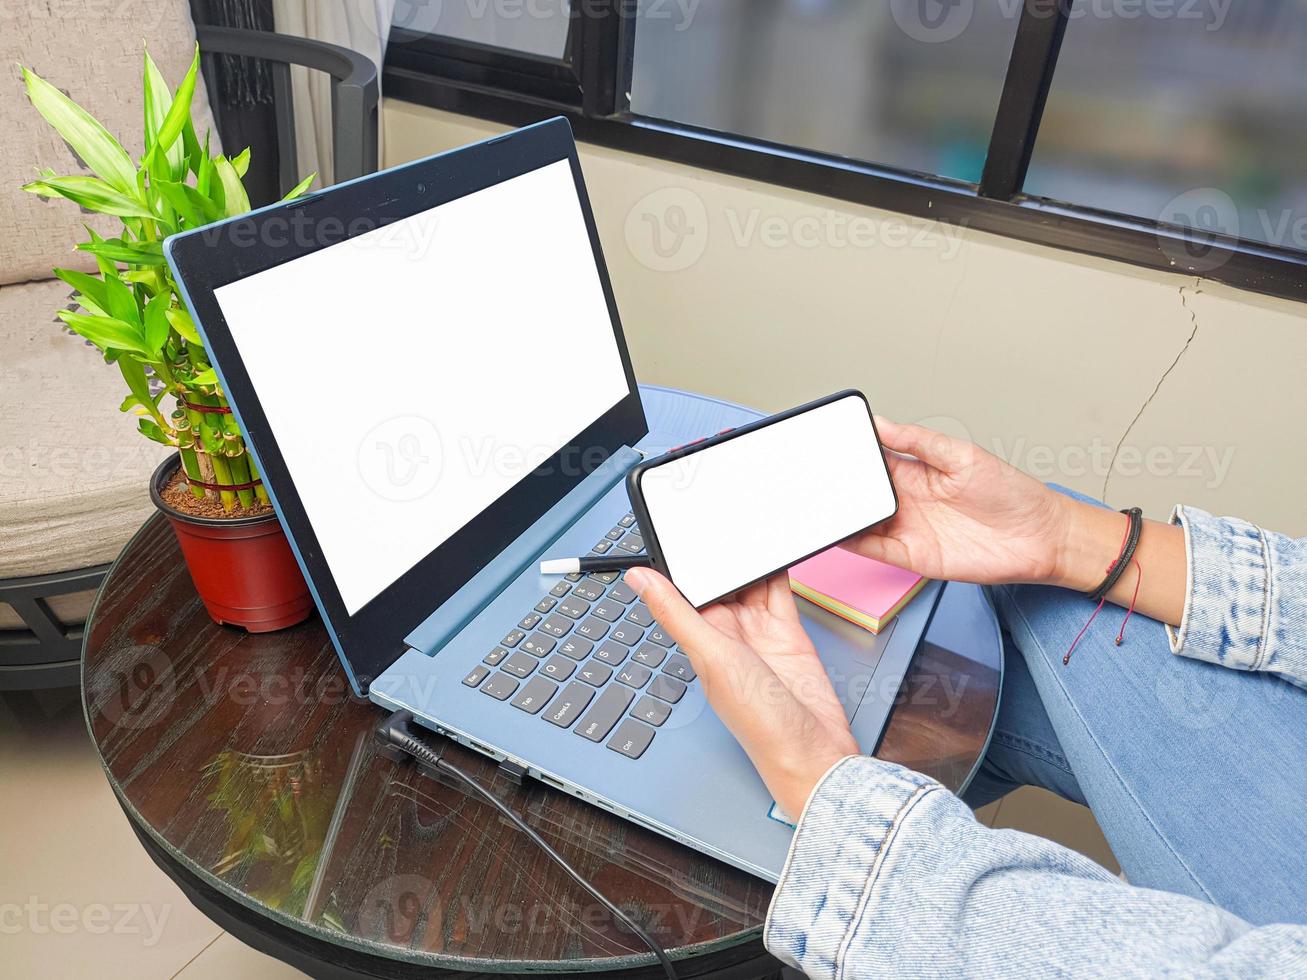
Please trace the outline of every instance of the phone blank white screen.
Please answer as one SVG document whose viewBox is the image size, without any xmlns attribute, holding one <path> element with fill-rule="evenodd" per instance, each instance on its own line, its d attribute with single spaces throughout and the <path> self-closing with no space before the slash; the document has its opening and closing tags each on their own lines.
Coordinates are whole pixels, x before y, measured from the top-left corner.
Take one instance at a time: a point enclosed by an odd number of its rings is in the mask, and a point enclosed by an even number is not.
<svg viewBox="0 0 1307 980">
<path fill-rule="evenodd" d="M 354 614 L 627 396 L 628 385 L 570 164 L 561 161 L 214 290 L 348 613 Z"/>
<path fill-rule="evenodd" d="M 650 524 L 674 583 L 692 604 L 701 607 L 759 578 L 794 563 L 894 514 L 894 494 L 865 401 L 852 395 L 642 473 L 640 484 Z"/>
</svg>

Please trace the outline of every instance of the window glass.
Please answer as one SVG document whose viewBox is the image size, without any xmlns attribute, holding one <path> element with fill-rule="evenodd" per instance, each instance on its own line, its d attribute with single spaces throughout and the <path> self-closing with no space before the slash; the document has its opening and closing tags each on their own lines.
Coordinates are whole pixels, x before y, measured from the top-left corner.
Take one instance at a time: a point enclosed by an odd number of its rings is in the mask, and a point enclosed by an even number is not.
<svg viewBox="0 0 1307 980">
<path fill-rule="evenodd" d="M 1067 202 L 1298 249 L 1307 248 L 1307 4 L 1299 0 L 1154 0 L 1150 5 L 1080 1 L 1070 22 L 1026 184 L 1026 192 Z"/>
<path fill-rule="evenodd" d="M 569 0 L 396 0 L 393 23 L 395 28 L 495 46 L 527 54 L 558 58 L 564 55 L 568 32 L 570 7 Z"/>
<path fill-rule="evenodd" d="M 640 0 L 631 96 L 633 111 L 639 114 L 904 169 L 976 182 L 982 170 L 1014 38 L 1020 4 L 959 3 L 936 0 L 710 0 Z"/>
</svg>

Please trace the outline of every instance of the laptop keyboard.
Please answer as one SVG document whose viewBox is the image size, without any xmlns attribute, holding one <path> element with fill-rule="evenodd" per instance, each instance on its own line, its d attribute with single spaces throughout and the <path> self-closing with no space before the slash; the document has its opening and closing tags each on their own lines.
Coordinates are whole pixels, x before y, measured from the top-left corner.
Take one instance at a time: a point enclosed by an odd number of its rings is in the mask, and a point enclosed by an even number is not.
<svg viewBox="0 0 1307 980">
<path fill-rule="evenodd" d="M 640 759 L 695 679 L 694 669 L 669 636 L 654 621 L 647 608 L 616 572 L 568 575 L 544 596 L 462 682 L 490 697 L 598 744 L 631 759 Z M 645 551 L 634 516 L 628 514 L 592 548 L 592 557 L 614 551 L 632 556 Z"/>
</svg>

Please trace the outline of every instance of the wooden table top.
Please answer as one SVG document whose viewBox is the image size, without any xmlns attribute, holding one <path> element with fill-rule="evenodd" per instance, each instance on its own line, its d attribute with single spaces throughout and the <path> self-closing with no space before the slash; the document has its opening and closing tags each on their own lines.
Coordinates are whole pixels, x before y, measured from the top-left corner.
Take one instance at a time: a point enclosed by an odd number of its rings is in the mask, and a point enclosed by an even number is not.
<svg viewBox="0 0 1307 980">
<path fill-rule="evenodd" d="M 643 946 L 498 814 L 459 785 L 383 757 L 371 736 L 384 712 L 352 694 L 319 618 L 276 634 L 256 636 L 212 624 L 195 592 L 169 526 L 156 514 L 130 542 L 103 586 L 86 633 L 82 691 L 88 724 L 112 787 L 147 848 L 172 876 L 242 911 L 244 922 L 338 954 L 376 975 L 429 975 L 442 969 L 464 974 L 583 971 L 648 973 L 651 958 Z M 773 886 L 539 783 L 514 784 L 490 761 L 451 743 L 446 756 L 476 776 L 608 896 L 644 925 L 679 961 L 739 963 L 745 951 L 761 964 L 760 932 Z M 949 585 L 903 687 L 876 755 L 930 774 L 954 790 L 965 785 L 985 748 L 996 711 L 1002 661 L 992 611 L 976 587 Z M 727 975 L 726 967 L 707 967 L 701 975 Z M 810 606 L 804 615 L 828 615 Z"/>
</svg>

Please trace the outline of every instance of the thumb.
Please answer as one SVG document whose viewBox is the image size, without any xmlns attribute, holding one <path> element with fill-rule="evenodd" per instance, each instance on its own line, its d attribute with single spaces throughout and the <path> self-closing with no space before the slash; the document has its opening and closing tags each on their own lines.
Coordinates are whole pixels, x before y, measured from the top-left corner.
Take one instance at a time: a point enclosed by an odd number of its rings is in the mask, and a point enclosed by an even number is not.
<svg viewBox="0 0 1307 980">
<path fill-rule="evenodd" d="M 656 571 L 646 568 L 635 568 L 627 571 L 625 577 L 627 584 L 638 593 L 649 609 L 651 615 L 681 646 L 699 653 L 713 654 L 723 638 L 684 597 L 668 579 Z"/>
<path fill-rule="evenodd" d="M 876 415 L 876 429 L 883 445 L 894 452 L 915 457 L 930 466 L 947 474 L 955 474 L 965 469 L 972 461 L 975 449 L 973 445 L 921 426 L 896 423 Z"/>
</svg>

